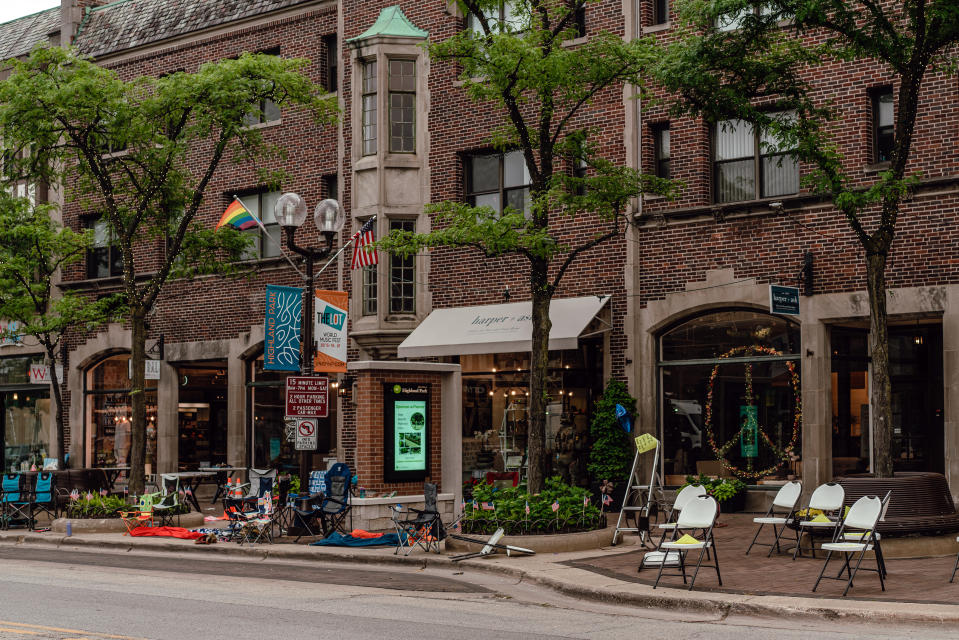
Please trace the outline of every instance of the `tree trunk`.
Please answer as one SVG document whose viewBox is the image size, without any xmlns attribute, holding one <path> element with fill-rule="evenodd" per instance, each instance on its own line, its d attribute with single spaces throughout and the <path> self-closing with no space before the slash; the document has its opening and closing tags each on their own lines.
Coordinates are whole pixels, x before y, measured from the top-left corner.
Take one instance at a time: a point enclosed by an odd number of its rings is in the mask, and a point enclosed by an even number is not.
<svg viewBox="0 0 959 640">
<path fill-rule="evenodd" d="M 50 382 L 56 408 L 55 415 L 58 469 L 65 469 L 65 425 L 61 384 L 56 375 L 57 360 L 55 350 L 52 344 L 46 344 L 47 357 L 50 368 L 51 380 Z M 66 371 L 65 365 L 63 370 Z"/>
<path fill-rule="evenodd" d="M 891 399 L 891 384 L 889 370 L 888 329 L 886 300 L 885 272 L 887 257 L 885 253 L 867 254 L 867 282 L 870 304 L 870 353 L 872 366 L 871 399 L 872 432 L 874 457 L 874 473 L 880 478 L 893 477 L 893 468 L 891 450 L 892 422 Z"/>
<path fill-rule="evenodd" d="M 533 261 L 531 265 L 532 317 L 532 338 L 530 372 L 529 428 L 528 437 L 528 491 L 533 494 L 539 493 L 543 488 L 549 462 L 546 457 L 546 410 L 548 402 L 548 390 L 547 386 L 549 357 L 548 344 L 551 325 L 549 310 L 552 295 L 548 280 L 548 263 L 544 261 Z"/>
<path fill-rule="evenodd" d="M 129 479 L 129 490 L 131 495 L 143 494 L 145 483 L 146 427 L 145 377 L 145 349 L 146 331 L 144 313 L 134 310 L 131 314 L 132 328 L 131 363 L 132 373 L 130 397 L 131 403 L 131 447 L 129 461 L 130 466 Z"/>
</svg>

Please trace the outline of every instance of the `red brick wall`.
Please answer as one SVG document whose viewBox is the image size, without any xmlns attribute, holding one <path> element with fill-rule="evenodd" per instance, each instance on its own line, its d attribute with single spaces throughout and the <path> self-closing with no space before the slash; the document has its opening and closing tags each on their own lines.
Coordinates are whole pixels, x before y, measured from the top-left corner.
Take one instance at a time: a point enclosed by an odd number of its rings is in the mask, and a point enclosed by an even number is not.
<svg viewBox="0 0 959 640">
<path fill-rule="evenodd" d="M 376 371 L 358 371 L 357 376 L 355 404 L 346 406 L 344 413 L 349 419 L 345 419 L 342 434 L 348 462 L 358 476 L 358 486 L 377 491 L 396 491 L 401 494 L 422 492 L 422 482 L 387 483 L 384 479 L 384 408 L 383 403 L 384 383 L 419 384 L 430 384 L 430 438 L 429 465 L 431 480 L 439 486 L 441 491 L 451 492 L 455 488 L 442 486 L 442 462 L 441 458 L 442 408 L 441 387 L 442 375 L 416 372 Z M 355 460 L 349 457 L 354 450 L 356 456 Z M 350 442 L 356 446 L 350 446 L 345 443 Z"/>
<path fill-rule="evenodd" d="M 653 93 L 660 101 L 644 103 L 642 114 L 642 150 L 644 170 L 653 171 L 652 125 L 670 121 L 672 177 L 685 183 L 676 202 L 653 199 L 645 201 L 643 212 L 648 224 L 641 233 L 640 284 L 641 305 L 685 288 L 685 283 L 703 280 L 708 269 L 732 268 L 737 278 L 756 278 L 761 283 L 795 284 L 802 265 L 803 251 L 814 252 L 815 290 L 821 294 L 865 289 L 865 257 L 845 218 L 827 202 L 808 198 L 805 209 L 790 211 L 789 196 L 769 200 L 787 200 L 787 211 L 775 212 L 765 203 L 723 205 L 719 219 L 713 218 L 712 175 L 710 129 L 702 120 L 687 118 L 670 119 L 668 97 L 661 90 Z M 920 172 L 927 183 L 911 201 L 904 202 L 886 276 L 889 287 L 927 286 L 959 282 L 955 251 L 959 237 L 954 231 L 957 213 L 959 161 L 955 141 L 959 125 L 959 106 L 956 101 L 957 80 L 954 74 L 928 73 L 922 91 L 909 172 Z M 895 84 L 892 74 L 882 65 L 865 61 L 831 63 L 809 69 L 807 75 L 814 88 L 813 97 L 820 102 L 832 101 L 839 114 L 830 127 L 854 184 L 869 185 L 876 179 L 872 156 L 871 89 Z M 651 23 L 651 1 L 643 1 L 644 25 Z M 675 28 L 654 34 L 664 42 L 675 38 Z M 800 166 L 800 176 L 808 174 L 810 166 Z M 875 229 L 874 220 L 866 220 L 866 229 Z M 811 196 L 807 188 L 801 186 L 800 195 Z"/>
</svg>

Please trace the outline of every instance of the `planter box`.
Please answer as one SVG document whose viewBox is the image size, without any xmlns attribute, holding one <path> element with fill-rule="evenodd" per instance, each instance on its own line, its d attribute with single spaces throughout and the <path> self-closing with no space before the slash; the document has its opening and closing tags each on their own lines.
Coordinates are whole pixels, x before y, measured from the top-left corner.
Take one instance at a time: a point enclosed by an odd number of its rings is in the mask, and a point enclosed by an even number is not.
<svg viewBox="0 0 959 640">
<path fill-rule="evenodd" d="M 65 534 L 67 522 L 70 522 L 73 536 L 88 533 L 125 533 L 127 529 L 122 519 L 118 518 L 100 519 L 78 519 L 58 518 L 51 524 L 51 532 Z M 204 514 L 195 512 L 179 516 L 179 526 L 186 528 L 197 528 L 204 526 Z M 174 518 L 174 527 L 177 522 Z"/>
<path fill-rule="evenodd" d="M 373 532 L 393 531 L 392 517 L 393 513 L 389 507 L 400 503 L 406 509 L 411 507 L 419 509 L 424 509 L 424 496 L 420 495 L 413 495 L 395 496 L 391 498 L 351 498 L 352 507 L 348 526 L 352 529 L 360 529 Z M 437 500 L 437 508 L 443 521 L 448 522 L 453 519 L 453 493 L 439 493 Z"/>
</svg>

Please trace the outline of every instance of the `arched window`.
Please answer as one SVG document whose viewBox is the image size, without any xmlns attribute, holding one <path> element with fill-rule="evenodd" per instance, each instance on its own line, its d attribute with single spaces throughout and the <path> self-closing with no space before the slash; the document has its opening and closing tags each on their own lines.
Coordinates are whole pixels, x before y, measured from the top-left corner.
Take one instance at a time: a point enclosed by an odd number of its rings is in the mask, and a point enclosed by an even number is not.
<svg viewBox="0 0 959 640">
<path fill-rule="evenodd" d="M 681 482 L 681 476 L 703 472 L 712 475 L 729 474 L 723 465 L 757 471 L 778 467 L 765 476 L 782 477 L 799 474 L 796 461 L 783 462 L 783 451 L 792 440 L 797 414 L 800 333 L 798 325 L 783 318 L 751 310 L 731 309 L 708 313 L 685 320 L 664 332 L 659 339 L 659 363 L 661 434 L 664 445 L 664 473 L 675 476 L 672 482 Z M 794 452 L 799 455 L 801 442 L 797 436 Z M 711 408 L 711 429 L 707 429 L 707 412 Z"/>
</svg>

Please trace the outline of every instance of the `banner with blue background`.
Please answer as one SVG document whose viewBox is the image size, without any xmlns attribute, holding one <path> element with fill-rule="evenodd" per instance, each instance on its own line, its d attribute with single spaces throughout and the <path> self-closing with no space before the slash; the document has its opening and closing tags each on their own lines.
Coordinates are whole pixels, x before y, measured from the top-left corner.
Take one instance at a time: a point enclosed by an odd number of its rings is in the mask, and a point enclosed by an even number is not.
<svg viewBox="0 0 959 640">
<path fill-rule="evenodd" d="M 267 285 L 266 292 L 265 333 L 264 346 L 264 370 L 300 371 L 300 336 L 303 289 L 299 288 L 273 285 Z"/>
</svg>

